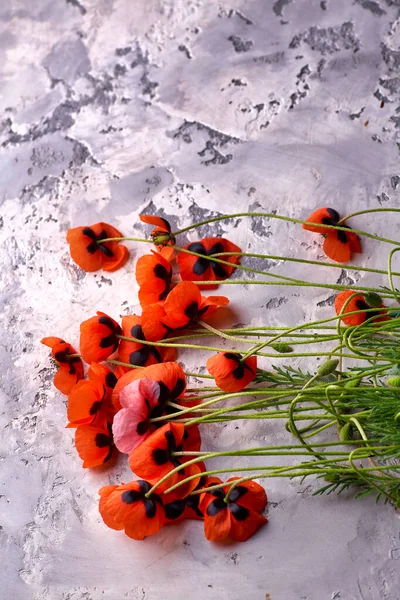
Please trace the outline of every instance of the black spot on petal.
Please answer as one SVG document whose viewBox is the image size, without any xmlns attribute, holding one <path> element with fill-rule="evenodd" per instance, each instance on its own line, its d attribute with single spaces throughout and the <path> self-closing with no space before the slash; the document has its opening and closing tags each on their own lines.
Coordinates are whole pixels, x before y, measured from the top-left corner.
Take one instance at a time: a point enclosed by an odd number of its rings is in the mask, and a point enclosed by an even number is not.
<svg viewBox="0 0 400 600">
<path fill-rule="evenodd" d="M 174 400 L 178 398 L 184 391 L 186 386 L 186 383 L 184 379 L 180 378 L 178 378 L 174 387 L 170 394 L 170 398 L 168 399 Z"/>
<path fill-rule="evenodd" d="M 89 227 L 85 227 L 82 231 L 82 234 L 90 238 L 91 240 L 96 241 L 96 235 L 93 230 Z"/>
<path fill-rule="evenodd" d="M 224 501 L 223 499 L 217 498 L 218 499 L 214 500 L 208 505 L 207 510 L 207 515 L 211 516 L 211 517 L 215 516 L 220 512 L 225 509 L 227 509 L 227 505 Z"/>
<path fill-rule="evenodd" d="M 148 347 L 144 347 L 140 349 L 133 352 L 129 355 L 129 360 L 130 364 L 138 366 L 144 366 L 149 356 L 149 351 Z"/>
<path fill-rule="evenodd" d="M 103 448 L 109 446 L 111 441 L 108 435 L 107 435 L 103 433 L 97 433 L 95 437 L 95 443 L 98 448 Z"/>
<path fill-rule="evenodd" d="M 184 311 L 185 316 L 186 316 L 191 320 L 195 318 L 198 314 L 199 310 L 198 301 L 194 301 L 189 304 L 186 307 Z"/>
<path fill-rule="evenodd" d="M 178 500 L 170 503 L 165 506 L 165 511 L 167 519 L 172 520 L 174 520 L 178 518 L 183 514 L 185 507 L 185 501 L 183 500 Z"/>
<path fill-rule="evenodd" d="M 143 502 L 144 502 L 145 511 L 147 518 L 151 519 L 155 517 L 156 513 L 156 505 L 153 499 L 151 498 L 144 498 Z"/>
<path fill-rule="evenodd" d="M 108 336 L 101 338 L 99 346 L 104 349 L 113 346 L 117 343 L 118 346 L 118 343 L 114 333 L 113 333 Z"/>
<path fill-rule="evenodd" d="M 129 505 L 139 501 L 142 499 L 142 493 L 136 490 L 127 490 L 122 493 L 121 498 L 122 502 Z"/>
<path fill-rule="evenodd" d="M 340 219 L 340 217 L 339 213 L 335 210 L 331 208 L 327 208 L 327 211 L 331 218 L 333 222 L 333 223 L 331 224 L 336 225 Z"/>
<path fill-rule="evenodd" d="M 116 376 L 113 372 L 108 372 L 105 378 L 105 382 L 106 386 L 113 389 L 115 386 L 118 380 Z"/>
<path fill-rule="evenodd" d="M 110 330 L 114 331 L 115 327 L 113 322 L 111 318 L 107 316 L 103 315 L 104 316 L 100 316 L 98 320 L 99 324 L 101 324 L 107 326 Z"/>
<path fill-rule="evenodd" d="M 95 401 L 92 405 L 89 411 L 90 416 L 91 415 L 95 415 L 100 409 L 102 405 L 101 401 Z"/>
<path fill-rule="evenodd" d="M 148 420 L 146 420 L 138 423 L 136 428 L 137 434 L 141 436 L 148 432 L 149 428 L 149 424 Z"/>
<path fill-rule="evenodd" d="M 153 459 L 156 464 L 160 466 L 166 464 L 169 460 L 169 452 L 166 450 L 161 448 L 157 448 L 153 450 L 152 455 Z"/>
<path fill-rule="evenodd" d="M 337 233 L 337 237 L 340 242 L 344 244 L 346 244 L 348 243 L 348 239 L 347 235 L 345 231 L 338 230 Z"/>
<path fill-rule="evenodd" d="M 248 509 L 237 504 L 233 502 L 229 502 L 228 506 L 231 513 L 237 521 L 243 521 L 247 519 L 250 513 Z"/>
<path fill-rule="evenodd" d="M 235 379 L 239 380 L 243 378 L 244 376 L 245 370 L 245 366 L 243 363 L 239 363 L 237 367 L 233 370 L 232 374 Z"/>
<path fill-rule="evenodd" d="M 232 490 L 229 495 L 229 501 L 231 502 L 235 502 L 241 497 L 247 493 L 248 493 L 248 488 L 239 485 L 232 489 Z"/>
<path fill-rule="evenodd" d="M 145 340 L 145 337 L 141 325 L 137 324 L 131 328 L 131 336 L 137 339 L 141 340 Z"/>
</svg>

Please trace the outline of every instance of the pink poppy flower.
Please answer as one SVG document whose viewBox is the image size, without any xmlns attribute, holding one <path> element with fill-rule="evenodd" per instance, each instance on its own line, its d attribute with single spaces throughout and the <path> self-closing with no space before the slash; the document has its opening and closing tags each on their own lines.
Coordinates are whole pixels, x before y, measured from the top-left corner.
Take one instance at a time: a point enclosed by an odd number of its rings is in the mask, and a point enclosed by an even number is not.
<svg viewBox="0 0 400 600">
<path fill-rule="evenodd" d="M 160 392 L 160 387 L 158 382 L 150 380 L 146 378 L 142 378 L 132 382 L 122 389 L 119 398 L 121 404 L 123 408 L 115 415 L 112 427 L 115 445 L 120 452 L 129 454 L 147 438 L 151 434 L 150 421 L 149 422 L 151 412 L 158 404 Z"/>
</svg>

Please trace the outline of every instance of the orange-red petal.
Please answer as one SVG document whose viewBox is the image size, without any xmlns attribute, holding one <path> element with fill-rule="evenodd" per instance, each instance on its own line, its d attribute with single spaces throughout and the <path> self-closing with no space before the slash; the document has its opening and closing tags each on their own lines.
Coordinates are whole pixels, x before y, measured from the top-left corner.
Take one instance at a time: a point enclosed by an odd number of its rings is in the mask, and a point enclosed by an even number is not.
<svg viewBox="0 0 400 600">
<path fill-rule="evenodd" d="M 76 373 L 72 373 L 62 368 L 58 368 L 57 372 L 55 373 L 53 382 L 55 387 L 63 394 L 68 395 L 79 380 Z"/>
<path fill-rule="evenodd" d="M 113 446 L 112 435 L 109 428 L 93 426 L 94 425 L 83 425 L 76 428 L 75 439 L 75 444 L 78 454 L 83 461 L 83 467 L 88 468 L 100 466 L 111 461 L 116 454 L 115 446 Z"/>
<path fill-rule="evenodd" d="M 171 232 L 171 227 L 169 223 L 165 218 L 159 217 L 155 215 L 140 215 L 140 220 L 145 223 L 153 225 L 160 229 L 163 229 L 168 232 Z"/>
<path fill-rule="evenodd" d="M 324 225 L 337 225 L 340 218 L 339 213 L 335 210 L 331 208 L 320 208 L 313 212 L 305 221 L 312 223 L 314 225 L 308 224 L 309 225 L 303 224 L 302 227 L 303 229 L 317 233 L 323 234 L 327 234 L 333 231 L 333 230 L 327 227 L 324 227 Z"/>
<path fill-rule="evenodd" d="M 99 491 L 100 498 L 99 503 L 99 511 L 102 518 L 105 524 L 110 528 L 116 530 L 123 530 L 123 523 L 117 522 L 113 516 L 111 516 L 107 506 L 109 499 L 111 495 L 118 487 L 118 485 L 109 485 L 101 488 Z"/>
<path fill-rule="evenodd" d="M 113 258 L 109 258 L 106 256 L 103 257 L 103 262 L 102 267 L 104 271 L 109 272 L 113 272 L 117 270 L 123 266 L 127 261 L 129 257 L 129 252 L 125 245 L 112 245 Z"/>
<path fill-rule="evenodd" d="M 161 253 L 154 252 L 143 256 L 138 260 L 136 268 L 136 280 L 140 287 L 139 292 L 139 300 L 142 306 L 165 300 L 171 287 L 172 269 L 170 263 L 165 259 Z"/>
</svg>

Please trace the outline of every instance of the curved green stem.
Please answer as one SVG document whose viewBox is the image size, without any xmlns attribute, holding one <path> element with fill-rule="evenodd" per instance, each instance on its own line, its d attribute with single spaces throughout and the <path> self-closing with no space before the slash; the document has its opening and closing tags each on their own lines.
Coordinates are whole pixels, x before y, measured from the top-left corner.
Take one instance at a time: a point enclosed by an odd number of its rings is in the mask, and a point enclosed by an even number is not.
<svg viewBox="0 0 400 600">
<path fill-rule="evenodd" d="M 254 212 L 256 213 L 243 212 L 241 213 L 235 213 L 212 218 L 197 223 L 181 229 L 171 234 L 171 235 L 175 237 L 180 234 L 202 226 L 207 224 L 230 219 L 242 217 L 263 217 L 280 220 L 303 225 L 316 225 L 321 226 L 321 224 L 279 215 L 274 213 Z M 387 243 L 392 244 L 396 246 L 400 246 L 400 242 L 378 236 L 360 230 L 352 229 L 353 232 L 359 235 Z M 348 228 L 342 226 L 328 225 L 324 224 L 324 228 L 337 230 L 348 231 Z M 397 212 L 397 209 L 393 209 L 394 212 Z"/>
</svg>

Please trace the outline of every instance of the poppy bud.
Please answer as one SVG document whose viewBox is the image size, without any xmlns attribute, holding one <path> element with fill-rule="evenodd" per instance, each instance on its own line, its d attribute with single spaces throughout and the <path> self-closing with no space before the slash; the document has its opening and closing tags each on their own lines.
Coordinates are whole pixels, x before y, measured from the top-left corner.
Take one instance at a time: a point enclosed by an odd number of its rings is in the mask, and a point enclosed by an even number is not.
<svg viewBox="0 0 400 600">
<path fill-rule="evenodd" d="M 169 241 L 173 239 L 171 235 L 171 234 L 158 231 L 152 236 L 153 243 L 157 246 L 162 246 L 167 245 Z"/>
<path fill-rule="evenodd" d="M 317 372 L 318 376 L 322 377 L 332 373 L 335 371 L 339 363 L 339 359 L 333 359 L 327 361 L 320 366 Z"/>
<path fill-rule="evenodd" d="M 270 345 L 271 349 L 272 347 L 276 352 L 284 354 L 293 352 L 293 348 L 288 344 L 279 342 L 281 343 L 274 343 Z"/>
<path fill-rule="evenodd" d="M 361 378 L 356 379 L 346 382 L 344 386 L 346 389 L 350 389 L 354 388 L 359 387 L 360 384 L 362 380 L 362 376 Z"/>
<path fill-rule="evenodd" d="M 349 441 L 353 439 L 353 427 L 352 423 L 349 422 L 340 428 L 339 433 L 339 437 L 342 442 L 344 442 Z"/>
</svg>

